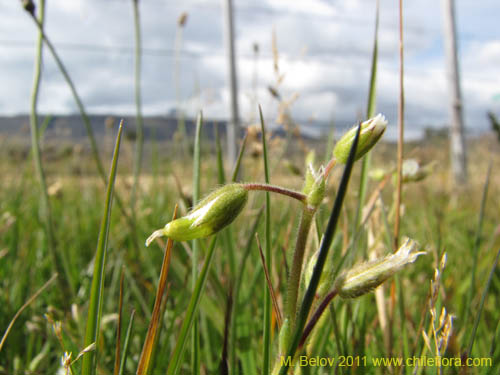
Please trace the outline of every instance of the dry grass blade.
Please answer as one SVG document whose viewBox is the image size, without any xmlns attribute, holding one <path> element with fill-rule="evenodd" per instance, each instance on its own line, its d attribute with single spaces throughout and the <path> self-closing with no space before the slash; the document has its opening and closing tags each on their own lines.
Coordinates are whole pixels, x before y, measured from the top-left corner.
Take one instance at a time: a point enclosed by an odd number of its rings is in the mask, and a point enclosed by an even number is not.
<svg viewBox="0 0 500 375">
<path fill-rule="evenodd" d="M 278 326 L 281 327 L 282 323 L 282 318 L 280 310 L 278 305 L 276 296 L 274 290 L 266 264 L 264 255 L 259 238 L 258 233 L 255 235 L 264 271 L 268 288 L 271 298 Z"/>
<path fill-rule="evenodd" d="M 164 295 L 168 273 L 171 255 L 171 250 L 173 246 L 173 240 L 168 238 L 162 264 L 159 282 L 156 295 L 153 311 L 148 330 L 139 361 L 137 372 L 137 375 L 145 374 L 149 373 L 151 364 L 152 353 L 157 342 L 159 322 L 160 322 L 162 300 Z M 177 210 L 178 206 L 176 204 L 172 220 L 175 220 L 177 216 Z"/>
<path fill-rule="evenodd" d="M 0 342 L 0 351 L 1 351 L 8 335 L 10 332 L 14 324 L 17 319 L 26 308 L 45 290 L 57 277 L 59 275 L 55 274 L 32 296 L 25 303 L 17 312 L 12 319 L 7 328 Z"/>
</svg>

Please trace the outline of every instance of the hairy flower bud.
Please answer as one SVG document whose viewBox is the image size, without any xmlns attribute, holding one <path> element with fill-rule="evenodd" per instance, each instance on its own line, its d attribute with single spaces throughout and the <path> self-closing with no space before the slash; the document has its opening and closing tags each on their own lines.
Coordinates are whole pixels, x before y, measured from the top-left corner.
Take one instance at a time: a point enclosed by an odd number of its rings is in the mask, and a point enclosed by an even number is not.
<svg viewBox="0 0 500 375">
<path fill-rule="evenodd" d="M 359 159 L 367 153 L 378 141 L 385 131 L 388 123 L 384 116 L 380 114 L 362 123 L 358 144 L 355 156 L 355 160 Z M 336 144 L 333 153 L 338 162 L 344 164 L 347 162 L 348 156 L 357 132 L 357 126 L 355 126 L 345 134 L 341 138 Z"/>
<path fill-rule="evenodd" d="M 335 280 L 334 287 L 342 298 L 355 298 L 367 293 L 379 286 L 398 271 L 404 266 L 409 263 L 413 263 L 419 255 L 426 253 L 415 251 L 418 245 L 415 241 L 407 238 L 403 244 L 396 253 L 377 259 L 354 266 L 353 268 L 342 274 Z"/>
<path fill-rule="evenodd" d="M 324 170 L 322 166 L 316 173 L 311 163 L 309 164 L 306 171 L 305 182 L 304 184 L 303 193 L 307 195 L 307 204 L 313 207 L 318 207 L 324 198 L 326 186 L 325 183 Z"/>
<path fill-rule="evenodd" d="M 240 184 L 228 184 L 216 190 L 210 194 L 199 203 L 185 216 L 167 223 L 165 227 L 154 232 L 146 241 L 146 247 L 157 237 L 165 236 L 177 241 L 186 241 L 209 236 L 219 231 L 228 225 L 237 217 L 244 207 L 247 201 L 248 191 Z"/>
</svg>

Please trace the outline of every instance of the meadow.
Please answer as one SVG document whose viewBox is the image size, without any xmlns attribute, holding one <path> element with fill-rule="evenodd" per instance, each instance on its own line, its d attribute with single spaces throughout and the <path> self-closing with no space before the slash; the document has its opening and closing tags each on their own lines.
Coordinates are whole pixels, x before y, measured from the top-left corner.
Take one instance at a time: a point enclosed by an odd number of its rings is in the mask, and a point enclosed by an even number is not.
<svg viewBox="0 0 500 375">
<path fill-rule="evenodd" d="M 452 331 L 442 356 L 462 358 L 469 344 L 475 320 L 479 319 L 471 357 L 492 357 L 493 367 L 469 367 L 467 373 L 497 373 L 500 351 L 496 344 L 499 335 L 498 288 L 498 270 L 483 303 L 482 297 L 500 241 L 497 214 L 499 207 L 498 177 L 492 173 L 479 232 L 478 225 L 488 163 L 498 164 L 500 146 L 491 137 L 470 142 L 471 184 L 457 190 L 450 185 L 445 138 L 407 146 L 408 154 L 424 163 L 438 161 L 435 170 L 423 180 L 404 184 L 401 233 L 415 239 L 427 253 L 385 284 L 381 301 L 386 304 L 386 318 L 392 329 L 382 329 L 374 292 L 351 300 L 334 299 L 326 314 L 327 320 L 311 354 L 326 357 L 372 358 L 435 355 L 433 345 L 428 349 L 421 333 L 430 326 L 429 291 L 442 254 L 447 253 L 447 264 L 442 274 L 435 309 L 439 315 L 443 306 L 454 317 Z M 95 253 L 105 202 L 105 188 L 93 169 L 92 159 L 85 153 L 77 158 L 69 156 L 47 162 L 47 178 L 57 250 L 66 254 L 69 274 L 58 276 L 59 281 L 71 278 L 72 290 L 55 281 L 19 316 L 0 353 L 2 373 L 59 373 L 64 352 L 72 352 L 74 359 L 83 348 Z M 170 221 L 175 204 L 179 204 L 178 217 L 185 214 L 192 198 L 192 157 L 180 164 L 172 150 L 176 145 L 165 143 L 149 148 L 159 153 L 141 176 L 133 233 L 122 212 L 114 205 L 111 214 L 104 275 L 102 317 L 98 346 L 97 373 L 112 373 L 115 360 L 121 277 L 123 277 L 121 318 L 122 344 L 134 310 L 136 315 L 131 325 L 124 374 L 135 372 L 151 317 L 164 249 L 154 244 L 146 248 L 143 243 L 153 230 Z M 265 238 L 265 193 L 255 192 L 237 220 L 220 234 L 213 262 L 199 307 L 199 351 L 202 373 L 219 373 L 224 358 L 232 364 L 231 373 L 257 374 L 261 372 L 265 279 L 255 235 Z M 40 210 L 40 191 L 30 158 L 21 161 L 9 155 L 2 155 L 1 221 L 1 326 L 6 327 L 16 312 L 57 270 L 49 249 Z M 191 296 L 192 246 L 191 242 L 174 242 L 168 279 L 168 294 L 161 309 L 160 330 L 152 374 L 165 373 Z M 284 303 L 293 242 L 298 226 L 300 204 L 273 194 L 271 202 L 271 247 L 273 264 L 270 275 L 279 306 Z M 391 251 L 385 237 L 392 236 L 390 210 L 394 189 L 393 181 L 389 181 L 381 191 L 370 220 L 360 230 L 354 262 L 362 261 L 377 251 L 380 256 Z M 335 266 L 350 248 L 359 195 L 360 166 L 355 166 L 334 244 L 332 262 Z M 305 150 L 294 147 L 295 151 L 274 166 L 270 182 L 300 191 L 304 179 L 290 165 L 304 171 Z M 221 184 L 222 178 L 214 142 L 206 139 L 203 143 L 200 171 L 201 192 L 205 195 Z M 336 168 L 328 182 L 326 196 L 318 211 L 316 225 L 309 239 L 306 257 L 317 249 L 340 180 L 341 168 Z M 130 195 L 132 177 L 126 166 L 133 159 L 132 148 L 124 142 L 115 189 L 122 198 Z M 312 369 L 311 373 L 412 373 L 415 367 L 381 368 L 369 364 L 362 368 L 353 366 Z M 241 181 L 263 181 L 262 154 L 243 153 Z M 395 145 L 382 143 L 373 150 L 373 168 L 394 164 Z M 282 142 L 271 139 L 269 150 L 271 161 L 282 155 Z M 188 346 L 181 362 L 180 373 L 190 373 L 191 350 Z M 326 144 L 314 144 L 318 159 L 326 158 L 331 152 Z M 200 239 L 199 267 L 203 261 L 210 243 Z M 276 354 L 278 327 L 273 314 L 272 347 Z M 378 182 L 369 180 L 367 198 L 378 188 Z M 449 367 L 443 373 L 461 373 L 462 368 Z M 435 373 L 436 368 L 419 369 L 419 373 Z M 257 138 L 247 142 L 249 150 L 259 142 Z M 80 373 L 79 360 L 73 364 L 75 373 Z M 229 176 L 232 168 L 224 167 L 224 176 Z M 384 338 L 389 331 L 390 341 Z"/>
</svg>

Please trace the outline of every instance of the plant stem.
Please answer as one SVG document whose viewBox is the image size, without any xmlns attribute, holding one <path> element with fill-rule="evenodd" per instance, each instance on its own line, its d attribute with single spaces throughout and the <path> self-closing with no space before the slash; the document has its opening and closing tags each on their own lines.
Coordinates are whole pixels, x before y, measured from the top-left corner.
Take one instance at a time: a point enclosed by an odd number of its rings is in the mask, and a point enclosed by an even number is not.
<svg viewBox="0 0 500 375">
<path fill-rule="evenodd" d="M 399 43 L 400 71 L 400 90 L 398 110 L 398 136 L 397 159 L 397 179 L 396 202 L 395 220 L 394 229 L 394 251 L 397 251 L 399 242 L 400 220 L 400 208 L 402 197 L 402 174 L 404 130 L 404 75 L 403 32 L 403 7 L 402 0 L 399 0 L 399 34 L 400 38 Z"/>
<path fill-rule="evenodd" d="M 203 122 L 203 116 L 200 110 L 197 120 L 195 136 L 193 160 L 193 205 L 197 204 L 199 200 L 200 192 L 201 162 L 201 143 L 200 145 L 201 137 L 201 129 Z M 194 316 L 193 328 L 191 338 L 191 356 L 192 374 L 195 375 L 199 374 L 200 368 L 199 343 L 199 315 L 195 311 Z M 195 292 L 198 273 L 198 263 L 199 241 L 196 239 L 192 241 L 192 291 Z"/>
<path fill-rule="evenodd" d="M 265 290 L 264 295 L 264 320 L 263 351 L 263 359 L 262 374 L 266 375 L 270 373 L 271 343 L 272 328 L 271 315 L 271 297 L 265 280 L 264 285 Z M 265 250 L 266 266 L 268 270 L 272 270 L 271 238 L 271 223 L 270 214 L 271 210 L 270 203 L 270 197 L 269 192 L 266 192 L 265 239 L 266 237 Z M 261 125 L 262 142 L 265 179 L 266 184 L 270 184 L 269 167 L 269 163 L 267 151 L 265 124 L 262 112 L 262 108 L 259 105 L 259 113 Z"/>
<path fill-rule="evenodd" d="M 139 0 L 133 0 L 134 23 L 135 37 L 135 65 L 134 69 L 135 85 L 136 124 L 136 140 L 134 162 L 133 182 L 131 191 L 130 202 L 132 211 L 132 215 L 134 215 L 138 182 L 142 165 L 143 135 L 143 122 L 141 106 L 141 52 L 141 38 L 140 17 L 138 4 Z"/>
<path fill-rule="evenodd" d="M 316 209 L 308 206 L 304 206 L 297 235 L 291 271 L 290 271 L 287 288 L 285 319 L 289 320 L 291 329 L 293 329 L 295 324 L 297 305 L 297 301 L 302 269 L 303 262 L 306 244 L 311 225 Z"/>
<path fill-rule="evenodd" d="M 312 316 L 304 330 L 299 344 L 299 351 L 301 347 L 302 348 L 309 335 L 319 320 L 322 314 L 329 304 L 338 293 L 336 289 L 327 294 Z"/>
<path fill-rule="evenodd" d="M 45 0 L 41 0 L 39 4 L 39 24 L 41 25 L 36 46 L 34 81 L 31 94 L 31 104 L 30 123 L 32 152 L 36 171 L 40 185 L 41 192 L 40 197 L 40 211 L 43 218 L 49 251 L 53 259 L 56 271 L 64 277 L 57 279 L 64 297 L 69 297 L 74 294 L 75 288 L 68 263 L 68 261 L 65 253 L 57 251 L 53 225 L 53 220 L 51 207 L 47 189 L 45 174 L 41 159 L 41 153 L 39 145 L 39 138 L 38 117 L 37 108 L 41 77 L 43 37 L 43 27 L 45 11 Z M 64 298 L 67 302 L 68 298 Z"/>
<path fill-rule="evenodd" d="M 349 180 L 354 162 L 354 158 L 358 143 L 361 127 L 359 124 L 349 155 L 337 193 L 332 211 L 320 247 L 318 256 L 310 282 L 305 293 L 297 320 L 290 343 L 287 349 L 287 355 L 293 358 L 298 347 L 308 315 L 315 297 L 316 291 L 318 287 L 322 271 L 335 233 L 341 210 L 344 198 L 346 194 Z M 289 364 L 285 363 L 281 367 L 279 374 L 283 375 L 288 372 Z"/>
<path fill-rule="evenodd" d="M 268 184 L 254 183 L 246 183 L 242 186 L 247 190 L 258 190 L 276 193 L 291 197 L 304 203 L 306 200 L 306 195 L 302 193 L 278 186 Z"/>
</svg>

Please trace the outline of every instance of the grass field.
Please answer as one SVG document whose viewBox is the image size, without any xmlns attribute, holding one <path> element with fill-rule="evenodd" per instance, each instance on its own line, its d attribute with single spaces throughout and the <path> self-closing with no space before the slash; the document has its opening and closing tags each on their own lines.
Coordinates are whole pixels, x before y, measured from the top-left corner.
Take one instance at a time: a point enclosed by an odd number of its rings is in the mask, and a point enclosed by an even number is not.
<svg viewBox="0 0 500 375">
<path fill-rule="evenodd" d="M 440 256 L 446 251 L 447 263 L 442 274 L 435 307 L 438 317 L 443 306 L 454 317 L 452 331 L 442 356 L 463 359 L 471 339 L 471 333 L 482 302 L 482 295 L 500 243 L 497 217 L 500 206 L 498 177 L 493 168 L 485 207 L 479 245 L 475 245 L 488 161 L 498 166 L 500 146 L 488 138 L 470 142 L 471 185 L 455 190 L 449 184 L 446 142 L 442 140 L 407 146 L 407 154 L 426 162 L 437 160 L 436 170 L 423 181 L 404 184 L 401 233 L 415 239 L 427 253 L 378 289 L 389 328 L 382 326 L 374 292 L 352 300 L 334 299 L 308 349 L 307 355 L 370 361 L 347 367 L 301 368 L 304 373 L 413 373 L 415 367 L 378 367 L 371 362 L 373 358 L 436 356 L 433 338 L 429 334 L 430 348 L 426 347 L 421 331 L 430 332 L 429 291 Z M 62 168 L 73 163 L 72 155 L 52 163 L 47 161 L 49 190 L 57 252 L 66 254 L 68 275 L 58 274 L 63 284 L 71 280 L 72 290 L 55 281 L 18 317 L 0 353 L 0 372 L 8 374 L 65 372 L 60 363 L 64 352 L 72 352 L 73 360 L 83 348 L 95 252 L 105 199 L 105 187 L 95 174 L 76 174 Z M 189 205 L 182 200 L 191 197 L 192 160 L 169 158 L 171 144 L 157 144 L 159 154 L 168 155 L 153 162 L 141 176 L 133 230 L 115 203 L 111 215 L 104 278 L 101 330 L 98 344 L 98 374 L 113 373 L 119 306 L 120 277 L 123 273 L 122 346 L 131 311 L 135 310 L 124 373 L 135 373 L 150 320 L 163 256 L 163 248 L 155 244 L 146 249 L 144 242 L 151 232 L 170 221 L 175 203 L 179 205 L 178 217 L 184 215 Z M 227 358 L 232 373 L 258 374 L 262 369 L 264 273 L 253 231 L 265 242 L 265 219 L 261 211 L 265 201 L 265 193 L 253 192 L 246 207 L 233 224 L 219 235 L 213 262 L 199 308 L 199 351 L 202 373 L 221 373 L 221 358 Z M 2 159 L 0 243 L 1 306 L 0 327 L 6 327 L 17 311 L 57 270 L 49 249 L 40 210 L 40 191 L 30 158 L 18 160 L 6 155 Z M 154 374 L 166 372 L 191 295 L 192 242 L 174 242 L 168 281 L 168 295 L 161 311 L 160 334 L 154 358 Z M 271 195 L 271 248 L 273 263 L 270 275 L 278 304 L 283 311 L 294 240 L 298 226 L 300 203 L 281 196 Z M 471 367 L 466 370 L 471 374 L 498 373 L 500 368 L 498 291 L 500 286 L 497 268 L 484 302 L 470 358 L 492 358 L 493 367 Z M 387 237 L 392 235 L 391 209 L 394 187 L 390 179 L 382 190 L 377 204 L 358 237 L 353 263 L 391 252 Z M 353 224 L 358 201 L 359 161 L 354 168 L 334 245 L 333 266 L 337 265 L 343 253 L 352 252 Z M 315 251 L 329 215 L 342 170 L 336 166 L 306 247 L 306 259 Z M 201 160 L 201 196 L 220 184 L 212 142 L 205 140 Z M 272 167 L 271 182 L 300 191 L 303 179 L 292 172 L 282 159 Z M 241 179 L 245 181 L 264 181 L 262 155 L 253 155 L 243 154 Z M 126 202 L 131 189 L 126 164 L 131 156 L 124 145 L 115 189 Z M 381 143 L 373 152 L 372 169 L 394 163 L 395 146 Z M 192 348 L 188 345 L 181 361 L 180 373 L 191 373 L 190 357 Z M 273 357 L 278 355 L 276 317 L 273 313 L 271 337 Z M 211 239 L 201 239 L 199 243 L 198 263 L 200 268 Z M 280 144 L 270 142 L 269 159 L 274 161 L 281 153 Z M 303 171 L 305 154 L 297 150 L 292 162 Z M 379 183 L 369 180 L 367 202 Z M 418 373 L 434 374 L 438 367 L 419 368 Z M 443 367 L 444 373 L 462 373 L 459 367 Z M 316 159 L 323 160 L 326 144 L 318 148 Z M 83 158 L 81 169 L 92 170 L 92 165 Z M 80 373 L 79 359 L 73 365 L 73 372 Z M 228 302 L 233 304 L 230 319 L 227 312 Z M 181 196 L 174 174 L 182 188 Z M 232 168 L 225 167 L 226 176 Z"/>
</svg>

